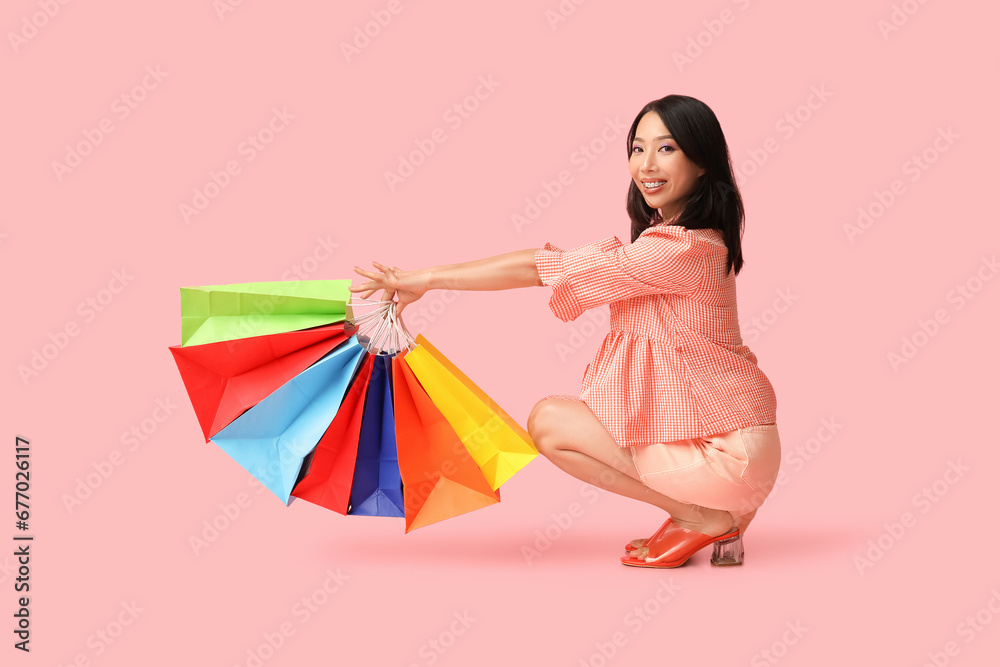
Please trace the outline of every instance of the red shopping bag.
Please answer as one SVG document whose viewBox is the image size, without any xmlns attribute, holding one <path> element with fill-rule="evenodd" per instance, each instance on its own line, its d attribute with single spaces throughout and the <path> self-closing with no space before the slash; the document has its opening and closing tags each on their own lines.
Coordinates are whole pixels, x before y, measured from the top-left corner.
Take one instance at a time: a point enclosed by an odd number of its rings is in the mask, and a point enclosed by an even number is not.
<svg viewBox="0 0 1000 667">
<path fill-rule="evenodd" d="M 188 346 L 170 346 L 171 351 L 207 441 L 235 419 L 346 340 L 348 335 L 342 322 L 310 329 Z"/>
<path fill-rule="evenodd" d="M 291 492 L 293 496 L 346 515 L 348 511 L 367 389 L 373 366 L 374 357 L 366 353 L 356 377 L 347 392 L 336 415 L 313 451 L 307 472 L 298 482 Z"/>
</svg>

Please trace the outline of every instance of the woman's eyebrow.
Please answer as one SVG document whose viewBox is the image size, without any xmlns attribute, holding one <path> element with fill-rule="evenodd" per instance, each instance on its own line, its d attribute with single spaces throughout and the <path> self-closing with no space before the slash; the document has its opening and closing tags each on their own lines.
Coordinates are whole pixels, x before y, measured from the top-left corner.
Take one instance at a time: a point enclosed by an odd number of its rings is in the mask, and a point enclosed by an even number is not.
<svg viewBox="0 0 1000 667">
<path fill-rule="evenodd" d="M 672 135 L 667 134 L 669 135 L 663 135 L 653 138 L 653 142 L 654 141 L 662 139 L 673 139 Z M 632 141 L 641 143 L 645 141 L 641 138 L 637 137 Z"/>
</svg>

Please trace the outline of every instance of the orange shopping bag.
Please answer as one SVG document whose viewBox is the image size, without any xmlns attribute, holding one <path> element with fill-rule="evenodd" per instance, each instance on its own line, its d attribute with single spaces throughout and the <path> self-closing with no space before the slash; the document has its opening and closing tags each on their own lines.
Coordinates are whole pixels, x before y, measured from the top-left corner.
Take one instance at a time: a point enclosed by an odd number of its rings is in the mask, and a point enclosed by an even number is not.
<svg viewBox="0 0 1000 667">
<path fill-rule="evenodd" d="M 403 483 L 406 532 L 436 522 L 500 502 L 499 492 L 493 489 L 467 451 L 461 440 L 421 386 L 411 370 L 398 356 L 392 359 L 393 389 L 398 465 Z"/>
<path fill-rule="evenodd" d="M 538 455 L 528 433 L 480 388 L 422 336 L 418 335 L 415 341 L 417 345 L 403 356 L 403 362 L 411 369 L 430 398 L 462 440 L 473 459 L 483 472 L 493 489 L 497 489 Z"/>
</svg>

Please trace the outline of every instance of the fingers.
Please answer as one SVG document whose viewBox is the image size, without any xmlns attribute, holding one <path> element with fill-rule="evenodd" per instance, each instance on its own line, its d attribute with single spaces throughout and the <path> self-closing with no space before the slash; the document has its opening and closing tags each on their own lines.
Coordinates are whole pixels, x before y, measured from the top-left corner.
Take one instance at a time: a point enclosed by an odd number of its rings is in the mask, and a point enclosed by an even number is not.
<svg viewBox="0 0 1000 667">
<path fill-rule="evenodd" d="M 375 273 L 363 270 L 356 266 L 354 266 L 354 271 L 364 277 L 369 279 L 368 281 L 357 286 L 349 286 L 348 290 L 353 293 L 364 292 L 368 292 L 365 294 L 361 294 L 361 298 L 369 298 L 374 291 L 370 283 L 377 282 L 377 277 Z"/>
<path fill-rule="evenodd" d="M 372 286 L 370 281 L 358 286 L 351 286 L 347 289 L 352 293 L 360 293 L 359 296 L 364 299 L 368 299 L 375 292 L 380 288 L 377 286 Z"/>
<path fill-rule="evenodd" d="M 376 262 L 371 262 L 379 269 L 379 273 L 365 270 L 355 265 L 353 268 L 356 273 L 369 279 L 378 281 L 384 279 L 388 272 L 384 270 L 390 267 L 384 267 L 380 264 Z"/>
<path fill-rule="evenodd" d="M 387 266 L 373 261 L 373 265 L 375 266 L 386 275 L 395 278 L 397 273 L 401 273 L 402 271 L 399 267 L 395 266 Z"/>
<path fill-rule="evenodd" d="M 373 260 L 372 265 L 378 269 L 378 273 L 362 269 L 357 266 L 352 267 L 356 273 L 368 279 L 368 281 L 356 287 L 348 287 L 349 291 L 355 293 L 361 293 L 361 297 L 366 299 L 379 290 L 384 290 L 380 301 L 390 301 L 394 299 L 397 291 L 391 284 L 397 281 L 396 273 L 401 270 L 397 267 L 390 267 Z"/>
<path fill-rule="evenodd" d="M 368 290 L 373 291 L 378 288 L 368 287 L 368 283 L 364 283 L 358 286 L 349 286 L 348 291 L 355 293 L 362 292 Z M 366 298 L 368 297 L 362 294 L 362 298 Z"/>
<path fill-rule="evenodd" d="M 373 262 L 374 265 L 387 277 L 391 278 L 395 281 L 396 277 L 397 268 L 383 265 Z"/>
<path fill-rule="evenodd" d="M 369 280 L 356 287 L 352 286 L 348 288 L 350 292 L 356 293 L 360 293 L 361 298 L 370 298 L 374 293 L 380 289 L 385 290 L 382 300 L 390 300 L 394 294 L 396 290 L 386 287 L 386 275 L 383 273 L 377 273 L 365 270 L 355 265 L 353 271 Z M 373 262 L 374 265 L 379 266 L 377 262 Z"/>
</svg>

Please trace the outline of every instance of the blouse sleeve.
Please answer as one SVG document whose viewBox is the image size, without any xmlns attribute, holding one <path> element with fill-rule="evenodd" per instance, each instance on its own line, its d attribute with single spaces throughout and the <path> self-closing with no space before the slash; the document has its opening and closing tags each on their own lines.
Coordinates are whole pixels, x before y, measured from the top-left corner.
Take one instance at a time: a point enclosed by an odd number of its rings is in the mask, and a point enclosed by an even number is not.
<svg viewBox="0 0 1000 667">
<path fill-rule="evenodd" d="M 565 321 L 576 319 L 583 311 L 603 304 L 650 294 L 667 292 L 688 293 L 697 290 L 702 282 L 709 248 L 683 228 L 657 225 L 646 230 L 632 244 L 624 245 L 616 236 L 566 251 L 547 243 L 534 254 L 541 283 L 554 287 L 549 307 L 555 315 Z"/>
</svg>

